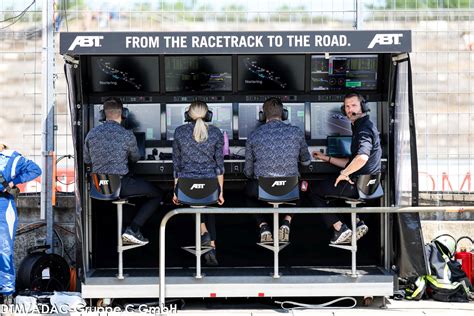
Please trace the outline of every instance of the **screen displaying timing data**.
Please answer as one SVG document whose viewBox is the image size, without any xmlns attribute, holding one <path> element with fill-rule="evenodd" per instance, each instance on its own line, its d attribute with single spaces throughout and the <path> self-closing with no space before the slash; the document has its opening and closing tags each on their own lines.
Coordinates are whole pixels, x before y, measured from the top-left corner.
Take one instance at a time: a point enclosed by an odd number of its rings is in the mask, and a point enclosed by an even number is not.
<svg viewBox="0 0 474 316">
<path fill-rule="evenodd" d="M 258 121 L 259 117 L 259 113 L 262 109 L 263 104 L 249 103 L 240 103 L 239 106 L 239 113 L 238 118 L 239 126 L 238 131 L 239 139 L 247 139 L 251 132 L 263 124 Z M 304 131 L 304 103 L 285 103 L 284 106 L 288 111 L 288 120 L 284 121 L 287 124 L 295 125 Z"/>
<path fill-rule="evenodd" d="M 305 59 L 303 55 L 240 55 L 238 58 L 238 91 L 304 91 Z"/>
<path fill-rule="evenodd" d="M 232 139 L 233 134 L 232 131 L 232 103 L 208 103 L 209 110 L 213 111 L 213 117 L 212 122 L 207 124 L 213 125 L 219 128 L 223 133 L 226 132 L 229 139 Z M 166 122 L 167 126 L 166 137 L 167 140 L 173 140 L 176 128 L 184 124 L 184 113 L 188 108 L 190 104 L 166 104 Z"/>
<path fill-rule="evenodd" d="M 159 60 L 158 56 L 90 56 L 90 79 L 92 92 L 159 92 Z"/>
<path fill-rule="evenodd" d="M 348 118 L 341 113 L 341 107 L 342 103 L 311 103 L 311 139 L 325 139 L 329 136 L 352 136 L 351 124 Z M 371 110 L 369 113 L 370 119 L 377 125 L 377 103 L 373 102 L 369 102 L 368 105 Z"/>
<path fill-rule="evenodd" d="M 327 59 L 323 56 L 315 55 L 311 57 L 311 90 L 344 90 L 348 89 L 361 90 L 377 90 L 377 85 L 378 55 L 372 55 L 331 56 Z"/>
<path fill-rule="evenodd" d="M 122 122 L 124 127 L 138 133 L 139 132 L 144 132 L 146 140 L 161 140 L 160 123 L 160 111 L 161 107 L 160 104 L 125 104 L 124 107 L 129 109 L 129 113 L 128 118 Z M 94 104 L 94 127 L 100 124 L 100 111 L 103 107 L 102 104 Z"/>
<path fill-rule="evenodd" d="M 166 92 L 206 91 L 232 91 L 232 56 L 165 56 L 165 87 Z"/>
</svg>

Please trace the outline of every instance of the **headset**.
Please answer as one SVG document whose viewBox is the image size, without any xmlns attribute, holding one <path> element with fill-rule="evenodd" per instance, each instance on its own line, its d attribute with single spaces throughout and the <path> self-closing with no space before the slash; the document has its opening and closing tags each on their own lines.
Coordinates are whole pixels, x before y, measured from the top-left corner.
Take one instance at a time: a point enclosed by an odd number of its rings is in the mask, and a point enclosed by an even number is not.
<svg viewBox="0 0 474 316">
<path fill-rule="evenodd" d="M 281 107 L 282 107 L 282 114 L 281 118 L 283 122 L 284 121 L 288 120 L 289 113 L 288 111 L 284 106 L 280 98 L 274 97 L 273 97 L 266 99 L 264 103 L 265 103 L 269 101 L 272 101 L 277 105 Z M 259 111 L 259 117 L 258 121 L 264 123 L 266 122 L 266 117 L 263 110 Z"/>
<path fill-rule="evenodd" d="M 108 97 L 104 102 L 104 103 L 108 101 L 114 101 L 118 103 L 121 107 L 122 109 L 121 116 L 122 120 L 126 120 L 128 118 L 129 114 L 129 109 L 123 107 L 123 104 L 120 98 L 114 97 Z M 104 122 L 106 121 L 106 117 L 104 109 L 102 108 L 99 112 L 99 122 Z"/>
<path fill-rule="evenodd" d="M 204 122 L 211 122 L 213 117 L 213 112 L 208 109 L 203 119 Z M 188 110 L 184 112 L 185 123 L 186 122 L 190 122 L 195 121 L 190 117 L 189 113 L 189 110 Z"/>
<path fill-rule="evenodd" d="M 349 95 L 356 96 L 357 96 L 360 101 L 361 109 L 362 113 L 365 113 L 370 112 L 370 109 L 364 97 L 360 94 L 356 92 L 353 92 L 349 93 L 344 96 L 344 101 Z M 341 109 L 341 113 L 345 116 L 347 116 L 347 114 L 345 110 L 345 106 L 343 103 L 340 109 Z M 356 113 L 352 113 L 353 116 L 355 116 L 358 114 Z"/>
</svg>

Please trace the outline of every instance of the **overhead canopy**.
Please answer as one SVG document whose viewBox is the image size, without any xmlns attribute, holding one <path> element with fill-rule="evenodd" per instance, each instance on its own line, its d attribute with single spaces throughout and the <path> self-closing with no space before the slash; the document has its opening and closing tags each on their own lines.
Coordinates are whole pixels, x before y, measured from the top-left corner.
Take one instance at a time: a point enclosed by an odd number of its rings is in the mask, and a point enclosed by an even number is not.
<svg viewBox="0 0 474 316">
<path fill-rule="evenodd" d="M 330 53 L 388 53 L 411 52 L 411 30 L 398 30 L 382 31 L 376 30 L 374 31 L 293 31 L 271 32 L 100 32 L 60 33 L 60 53 L 72 55 L 150 54 L 253 54 Z"/>
</svg>

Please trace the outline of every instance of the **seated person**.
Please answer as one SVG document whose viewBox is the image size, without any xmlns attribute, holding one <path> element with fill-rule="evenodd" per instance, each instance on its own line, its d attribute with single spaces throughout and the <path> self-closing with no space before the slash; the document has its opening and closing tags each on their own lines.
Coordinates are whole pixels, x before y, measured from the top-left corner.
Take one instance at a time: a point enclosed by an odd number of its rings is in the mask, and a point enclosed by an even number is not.
<svg viewBox="0 0 474 316">
<path fill-rule="evenodd" d="M 84 153 L 84 163 L 92 165 L 92 172 L 95 173 L 121 175 L 121 187 L 120 196 L 124 198 L 135 195 L 143 195 L 146 200 L 140 208 L 131 223 L 125 230 L 122 236 L 124 243 L 130 243 L 144 245 L 148 243 L 148 239 L 143 236 L 140 230 L 144 224 L 158 208 L 162 200 L 162 192 L 150 183 L 138 177 L 133 176 L 129 171 L 128 164 L 129 161 L 133 163 L 139 160 L 140 156 L 136 139 L 132 131 L 126 129 L 121 125 L 123 105 L 120 99 L 111 97 L 104 102 L 104 112 L 107 120 L 102 124 L 90 130 L 85 140 Z"/>
<path fill-rule="evenodd" d="M 320 207 L 326 207 L 328 202 L 324 197 L 328 195 L 338 195 L 356 199 L 359 197 L 357 188 L 354 182 L 357 175 L 374 174 L 380 173 L 381 169 L 381 148 L 379 134 L 375 124 L 371 121 L 367 113 L 368 111 L 365 107 L 363 97 L 357 93 L 349 93 L 344 98 L 343 112 L 351 122 L 352 128 L 351 158 L 338 158 L 328 156 L 316 151 L 312 153 L 313 157 L 342 168 L 339 175 L 335 175 L 322 181 L 315 181 L 312 187 L 310 196 L 313 206 Z M 330 241 L 333 244 L 349 243 L 352 237 L 352 231 L 343 223 L 339 219 L 335 214 L 322 214 L 322 218 L 327 227 L 334 229 L 333 236 Z M 357 218 L 357 240 L 367 233 L 368 229 L 364 222 Z"/>
<path fill-rule="evenodd" d="M 190 104 L 187 114 L 191 118 L 192 122 L 178 127 L 175 131 L 173 145 L 173 158 L 175 183 L 175 187 L 179 178 L 190 178 L 194 179 L 213 178 L 217 177 L 220 189 L 218 204 L 222 205 L 224 202 L 223 187 L 224 181 L 224 163 L 223 154 L 224 138 L 222 132 L 216 127 L 212 125 L 208 125 L 203 121 L 208 112 L 208 107 L 206 103 L 201 101 L 195 101 Z M 207 215 L 203 214 L 201 226 L 201 242 L 203 246 L 209 246 L 214 249 L 204 254 L 205 263 L 208 265 L 218 265 L 215 247 L 216 234 L 215 221 L 215 215 Z M 173 203 L 180 204 L 175 193 L 173 199 Z"/>
<path fill-rule="evenodd" d="M 246 189 L 247 205 L 251 207 L 258 207 L 258 177 L 290 177 L 299 175 L 298 166 L 298 161 L 304 165 L 309 165 L 311 159 L 305 139 L 303 131 L 297 127 L 282 122 L 283 109 L 283 105 L 280 99 L 273 97 L 266 100 L 263 105 L 263 112 L 266 119 L 266 123 L 260 126 L 248 136 L 246 144 L 245 161 L 244 173 L 249 178 Z M 273 240 L 271 230 L 266 217 L 258 214 L 256 216 L 258 226 L 260 229 L 260 242 L 269 242 Z M 286 213 L 279 230 L 279 240 L 285 242 L 289 240 L 290 225 L 292 219 L 292 215 Z"/>
</svg>

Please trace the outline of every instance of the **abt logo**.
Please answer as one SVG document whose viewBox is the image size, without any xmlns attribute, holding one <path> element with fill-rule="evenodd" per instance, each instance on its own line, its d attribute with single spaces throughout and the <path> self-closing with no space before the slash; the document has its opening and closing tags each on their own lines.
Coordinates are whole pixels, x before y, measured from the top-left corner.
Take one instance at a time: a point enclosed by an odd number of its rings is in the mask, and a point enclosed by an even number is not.
<svg viewBox="0 0 474 316">
<path fill-rule="evenodd" d="M 191 188 L 190 189 L 190 190 L 197 189 L 204 189 L 205 184 L 199 184 L 195 183 L 197 184 L 193 184 Z"/>
<path fill-rule="evenodd" d="M 109 180 L 105 180 L 107 179 L 104 180 L 100 180 L 99 182 L 99 186 L 108 185 L 109 185 Z"/>
<path fill-rule="evenodd" d="M 399 33 L 395 34 L 376 34 L 369 45 L 368 48 L 373 48 L 376 44 L 381 45 L 400 45 L 400 38 L 403 37 L 403 34 Z"/>
<path fill-rule="evenodd" d="M 76 37 L 73 42 L 70 46 L 68 50 L 70 51 L 75 49 L 77 46 L 82 47 L 101 47 L 101 43 L 99 42 L 105 37 L 103 36 L 76 36 Z"/>
<path fill-rule="evenodd" d="M 368 187 L 370 185 L 374 185 L 376 183 L 376 179 L 373 179 L 369 180 L 369 181 L 366 186 Z"/>
<path fill-rule="evenodd" d="M 283 186 L 285 185 L 287 181 L 286 180 L 282 180 L 280 181 L 275 181 L 272 185 L 272 187 L 279 186 Z"/>
</svg>

